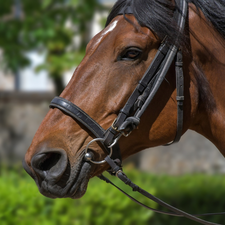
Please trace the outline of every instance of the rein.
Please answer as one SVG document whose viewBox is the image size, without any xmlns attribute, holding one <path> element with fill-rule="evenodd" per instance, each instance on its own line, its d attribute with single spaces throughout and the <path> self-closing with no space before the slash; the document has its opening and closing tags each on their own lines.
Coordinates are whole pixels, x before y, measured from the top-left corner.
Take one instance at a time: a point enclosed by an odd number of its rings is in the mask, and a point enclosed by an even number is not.
<svg viewBox="0 0 225 225">
<path fill-rule="evenodd" d="M 111 126 L 106 131 L 102 127 L 80 108 L 64 98 L 56 97 L 51 101 L 50 106 L 52 108 L 57 108 L 74 119 L 82 124 L 96 138 L 89 142 L 85 149 L 85 153 L 84 160 L 92 162 L 94 164 L 108 163 L 111 168 L 108 172 L 112 175 L 116 176 L 126 184 L 130 186 L 133 190 L 138 192 L 162 206 L 170 210 L 172 212 L 165 212 L 150 208 L 135 199 L 123 191 L 104 176 L 100 174 L 99 178 L 111 184 L 131 199 L 140 205 L 152 211 L 172 216 L 185 217 L 205 225 L 219 225 L 198 218 L 199 216 L 220 215 L 225 214 L 225 212 L 194 215 L 192 215 L 176 208 L 164 202 L 142 189 L 127 178 L 127 176 L 123 173 L 121 163 L 122 161 L 118 141 L 123 136 L 127 137 L 139 124 L 141 117 L 151 102 L 158 90 L 167 73 L 169 68 L 176 57 L 175 64 L 177 96 L 177 130 L 175 138 L 172 142 L 167 144 L 168 145 L 179 141 L 182 134 L 183 124 L 184 79 L 183 74 L 183 63 L 181 50 L 177 48 L 176 43 L 169 47 L 166 38 L 165 38 L 158 50 L 154 59 L 137 86 Z M 174 18 L 178 25 L 180 34 L 184 29 L 187 12 L 187 4 L 186 0 L 176 0 L 177 9 L 174 14 Z M 103 161 L 93 161 L 93 153 L 89 150 L 89 146 L 94 142 L 100 142 L 102 147 L 107 156 Z M 118 13 L 118 15 L 132 14 L 132 10 L 131 6 L 126 6 L 123 10 Z"/>
</svg>

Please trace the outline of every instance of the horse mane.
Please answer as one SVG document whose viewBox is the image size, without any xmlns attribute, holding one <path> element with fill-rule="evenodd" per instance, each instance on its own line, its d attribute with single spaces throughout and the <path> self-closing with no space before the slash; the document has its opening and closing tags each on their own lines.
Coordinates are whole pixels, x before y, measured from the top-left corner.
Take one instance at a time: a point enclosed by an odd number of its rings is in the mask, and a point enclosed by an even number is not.
<svg viewBox="0 0 225 225">
<path fill-rule="evenodd" d="M 163 40 L 167 35 L 168 39 L 167 41 L 171 42 L 178 33 L 177 25 L 173 19 L 174 10 L 174 6 L 170 0 L 153 0 L 155 1 L 149 0 L 118 0 L 115 4 L 112 10 L 107 19 L 106 26 L 110 23 L 113 18 L 117 16 L 119 11 L 120 11 L 128 5 L 132 8 L 133 14 L 141 26 L 148 27 L 151 31 L 155 33 L 160 40 Z"/>
<path fill-rule="evenodd" d="M 197 8 L 201 10 L 207 19 L 214 27 L 225 40 L 225 1 L 223 0 L 187 0 L 190 2 L 194 4 Z"/>
<path fill-rule="evenodd" d="M 151 31 L 155 33 L 160 40 L 163 40 L 166 35 L 168 43 L 174 43 L 176 38 L 179 33 L 179 29 L 177 26 L 176 22 L 173 18 L 174 11 L 176 7 L 171 0 L 118 0 L 115 4 L 112 10 L 107 19 L 106 26 L 117 16 L 119 11 L 120 11 L 128 5 L 132 8 L 133 14 L 141 26 L 148 27 Z M 190 3 L 194 4 L 198 10 L 201 10 L 207 19 L 214 27 L 225 40 L 225 0 L 186 0 Z M 182 35 L 179 35 L 181 38 L 182 40 Z M 183 35 L 183 39 L 185 38 Z"/>
</svg>

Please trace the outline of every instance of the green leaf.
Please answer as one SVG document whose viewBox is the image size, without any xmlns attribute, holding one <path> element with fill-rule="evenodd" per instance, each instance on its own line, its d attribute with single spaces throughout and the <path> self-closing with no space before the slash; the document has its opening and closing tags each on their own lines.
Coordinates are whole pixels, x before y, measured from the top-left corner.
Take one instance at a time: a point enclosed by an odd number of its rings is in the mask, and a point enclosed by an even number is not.
<svg viewBox="0 0 225 225">
<path fill-rule="evenodd" d="M 43 0 L 42 3 L 42 8 L 45 9 L 52 3 L 52 0 Z"/>
</svg>

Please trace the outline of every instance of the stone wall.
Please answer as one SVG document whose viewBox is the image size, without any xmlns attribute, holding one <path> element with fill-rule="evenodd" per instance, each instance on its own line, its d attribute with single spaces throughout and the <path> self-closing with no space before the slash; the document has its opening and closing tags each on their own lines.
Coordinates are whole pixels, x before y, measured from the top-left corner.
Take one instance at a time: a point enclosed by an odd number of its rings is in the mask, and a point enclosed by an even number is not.
<svg viewBox="0 0 225 225">
<path fill-rule="evenodd" d="M 14 163 L 21 162 L 29 146 L 36 131 L 49 109 L 49 103 L 55 94 L 47 93 L 8 93 L 0 92 L 0 163 Z M 159 147 L 145 150 L 129 159 L 128 162 L 132 161 L 134 163 L 142 170 L 149 171 L 155 173 L 167 173 L 177 175 L 185 173 L 201 172 L 214 173 L 225 173 L 225 159 L 215 147 L 205 138 L 194 132 L 188 131 L 181 139 L 180 143 L 167 147 Z"/>
<path fill-rule="evenodd" d="M 179 143 L 166 147 L 162 146 L 150 149 L 143 151 L 140 155 L 139 165 L 141 169 L 146 171 L 150 171 L 154 173 L 169 174 L 178 175 L 186 173 L 194 173 L 198 172 L 209 173 L 225 173 L 225 160 L 223 156 L 215 146 L 205 138 L 197 133 L 193 131 L 187 131 L 182 137 Z"/>
<path fill-rule="evenodd" d="M 45 116 L 49 109 L 48 105 L 54 95 L 50 93 L 36 93 L 4 92 L 0 92 L 0 163 L 4 163 L 4 164 L 21 162 L 31 142 L 33 137 L 41 122 Z"/>
</svg>

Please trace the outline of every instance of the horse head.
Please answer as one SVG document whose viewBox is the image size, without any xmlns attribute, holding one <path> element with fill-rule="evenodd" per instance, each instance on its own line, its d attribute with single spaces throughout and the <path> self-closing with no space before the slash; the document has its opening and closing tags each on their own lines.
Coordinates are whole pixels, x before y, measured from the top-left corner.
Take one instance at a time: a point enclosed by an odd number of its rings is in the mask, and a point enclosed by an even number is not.
<svg viewBox="0 0 225 225">
<path fill-rule="evenodd" d="M 174 7 L 173 1 L 166 1 L 162 3 L 155 1 L 148 1 L 150 4 L 138 11 L 138 1 L 134 1 L 131 14 L 124 6 L 131 2 L 122 0 L 117 3 L 109 17 L 106 27 L 89 42 L 86 49 L 86 55 L 75 71 L 72 78 L 60 97 L 77 106 L 105 130 L 113 126 L 114 121 L 130 97 L 154 59 L 160 47 L 166 38 L 168 44 L 173 44 L 173 37 L 180 34 L 173 17 Z M 110 166 L 106 163 L 96 165 L 84 159 L 86 145 L 93 154 L 96 161 L 100 161 L 104 159 L 107 153 L 103 149 L 102 143 L 94 142 L 88 145 L 95 137 L 79 120 L 73 118 L 66 112 L 54 107 L 50 109 L 38 130 L 26 154 L 24 162 L 24 168 L 35 180 L 42 194 L 49 197 L 64 197 L 79 198 L 85 193 L 89 179 L 100 174 Z M 177 130 L 177 110 L 175 64 L 173 60 L 157 92 L 143 114 L 140 122 L 128 137 L 121 137 L 118 142 L 121 152 L 121 158 L 124 159 L 133 154 L 146 148 L 165 144 L 174 140 Z M 195 114 L 199 105 L 198 90 L 195 75 L 192 70 L 193 56 L 194 51 L 190 45 L 191 40 L 196 40 L 188 34 L 179 42 L 184 50 L 184 62 L 183 69 L 185 86 L 184 90 L 185 102 L 183 109 L 185 119 L 182 128 L 182 134 L 193 124 Z M 151 24 L 144 24 L 144 17 L 141 13 L 146 10 L 150 18 Z M 165 9 L 164 13 L 159 14 L 159 6 L 157 9 L 155 4 L 161 4 L 160 10 Z M 196 19 L 197 13 L 192 11 L 189 15 L 195 15 L 190 24 Z M 123 9 L 122 15 L 118 12 Z"/>
</svg>

